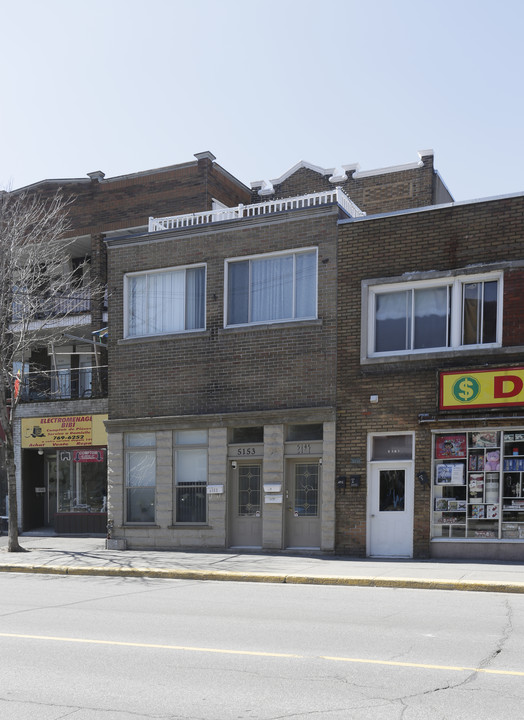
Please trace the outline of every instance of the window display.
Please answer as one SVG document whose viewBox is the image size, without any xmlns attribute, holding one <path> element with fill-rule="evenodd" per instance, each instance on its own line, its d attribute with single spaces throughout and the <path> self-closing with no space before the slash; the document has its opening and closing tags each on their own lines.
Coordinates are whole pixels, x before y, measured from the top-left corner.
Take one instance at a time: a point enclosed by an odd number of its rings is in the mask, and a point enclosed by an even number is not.
<svg viewBox="0 0 524 720">
<path fill-rule="evenodd" d="M 432 538 L 524 539 L 524 431 L 494 430 L 489 429 L 435 434 L 433 471 Z"/>
</svg>

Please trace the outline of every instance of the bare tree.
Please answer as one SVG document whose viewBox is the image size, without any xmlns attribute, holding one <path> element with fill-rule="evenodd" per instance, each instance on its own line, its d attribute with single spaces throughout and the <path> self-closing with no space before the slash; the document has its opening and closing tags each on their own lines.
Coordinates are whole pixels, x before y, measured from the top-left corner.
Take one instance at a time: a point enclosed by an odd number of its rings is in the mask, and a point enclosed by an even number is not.
<svg viewBox="0 0 524 720">
<path fill-rule="evenodd" d="M 93 281 L 83 284 L 81 294 L 77 289 L 78 268 L 72 269 L 68 260 L 73 239 L 64 237 L 70 228 L 67 209 L 71 202 L 59 192 L 50 199 L 45 199 L 36 194 L 0 192 L 0 423 L 5 433 L 5 451 L 3 455 L 6 470 L 8 491 L 8 550 L 12 552 L 23 551 L 18 539 L 18 506 L 13 429 L 14 412 L 25 382 L 23 358 L 28 355 L 36 343 L 40 346 L 58 340 L 64 329 L 56 320 L 78 311 L 78 305 L 85 302 L 86 294 L 95 295 L 99 288 Z"/>
</svg>

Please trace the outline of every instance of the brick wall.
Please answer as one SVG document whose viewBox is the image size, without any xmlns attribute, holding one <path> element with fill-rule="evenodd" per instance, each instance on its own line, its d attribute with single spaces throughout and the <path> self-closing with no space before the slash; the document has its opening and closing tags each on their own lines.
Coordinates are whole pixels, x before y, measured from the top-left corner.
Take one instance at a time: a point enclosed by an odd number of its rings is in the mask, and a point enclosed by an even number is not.
<svg viewBox="0 0 524 720">
<path fill-rule="evenodd" d="M 424 469 L 429 473 L 431 465 L 431 428 L 418 423 L 418 414 L 425 412 L 434 415 L 438 409 L 438 371 L 442 369 L 521 363 L 524 332 L 522 301 L 524 294 L 524 198 L 516 197 L 341 224 L 339 230 L 338 356 L 337 413 L 337 475 L 363 474 L 361 487 L 337 493 L 337 520 L 336 543 L 338 549 L 356 555 L 364 555 L 366 551 L 366 458 L 368 433 L 414 431 L 416 470 Z M 361 281 L 365 279 L 394 277 L 417 271 L 452 271 L 478 265 L 481 273 L 484 263 L 506 263 L 504 275 L 504 302 L 503 349 L 477 352 L 436 354 L 432 359 L 420 360 L 413 356 L 394 363 L 360 364 L 361 315 Z M 415 480 L 414 556 L 428 555 L 430 525 L 430 491 Z M 378 404 L 370 403 L 370 395 L 379 395 Z M 448 422 L 458 425 L 450 413 Z"/>
<path fill-rule="evenodd" d="M 210 210 L 213 196 L 228 206 L 250 201 L 250 192 L 224 170 L 207 159 L 176 166 L 108 179 L 49 181 L 44 181 L 26 189 L 30 193 L 37 193 L 43 197 L 52 197 L 60 187 L 65 195 L 73 200 L 69 210 L 72 236 L 105 233 L 115 230 L 147 225 L 149 216 L 159 216 L 180 214 Z"/>
<path fill-rule="evenodd" d="M 338 184 L 360 209 L 370 214 L 387 212 L 430 205 L 433 203 L 435 178 L 432 155 L 423 156 L 423 164 L 419 167 L 394 172 L 380 173 L 362 177 L 354 176 L 353 171 L 347 171 L 348 179 L 344 182 L 334 184 L 329 181 L 330 173 L 325 175 L 305 167 L 300 168 L 281 183 L 274 186 L 274 194 L 266 198 L 258 196 L 258 189 L 254 189 L 252 203 L 270 198 L 288 197 L 332 189 Z"/>
<path fill-rule="evenodd" d="M 119 418 L 206 413 L 238 412 L 255 410 L 335 406 L 336 334 L 336 208 L 275 215 L 262 221 L 256 219 L 193 230 L 155 235 L 155 242 L 110 248 L 109 253 L 110 301 L 109 361 L 110 365 L 110 418 Z M 318 321 L 224 329 L 224 259 L 303 247 L 318 247 Z M 205 262 L 207 266 L 207 330 L 202 333 L 120 342 L 123 336 L 123 280 L 125 272 L 191 264 Z"/>
</svg>

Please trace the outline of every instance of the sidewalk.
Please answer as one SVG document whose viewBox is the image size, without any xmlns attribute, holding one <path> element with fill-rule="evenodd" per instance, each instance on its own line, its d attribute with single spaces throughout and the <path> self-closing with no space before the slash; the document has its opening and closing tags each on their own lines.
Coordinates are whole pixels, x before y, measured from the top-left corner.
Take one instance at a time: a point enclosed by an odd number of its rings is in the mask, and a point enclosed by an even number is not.
<svg viewBox="0 0 524 720">
<path fill-rule="evenodd" d="M 122 551 L 106 550 L 104 538 L 41 536 L 26 534 L 20 536 L 20 544 L 28 551 L 21 553 L 7 553 L 7 536 L 0 536 L 0 572 L 26 572 L 71 575 L 86 575 L 259 582 L 409 588 L 516 593 L 524 593 L 524 563 L 487 563 L 404 560 L 358 559 L 326 555 L 273 554 L 227 551 L 138 551 L 132 550 Z"/>
</svg>

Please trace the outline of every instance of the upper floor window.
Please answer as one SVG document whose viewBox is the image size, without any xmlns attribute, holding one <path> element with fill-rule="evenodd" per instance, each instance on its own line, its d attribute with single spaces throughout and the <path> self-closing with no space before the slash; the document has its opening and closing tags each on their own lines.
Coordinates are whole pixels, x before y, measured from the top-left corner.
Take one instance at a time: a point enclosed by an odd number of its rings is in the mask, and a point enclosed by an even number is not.
<svg viewBox="0 0 524 720">
<path fill-rule="evenodd" d="M 484 276 L 466 276 L 427 281 L 369 286 L 368 303 L 368 356 L 408 353 L 462 348 L 470 346 L 495 346 L 501 344 L 502 278 L 500 272 Z"/>
<path fill-rule="evenodd" d="M 205 329 L 205 266 L 194 266 L 173 269 L 127 274 L 125 278 L 126 309 L 125 314 L 125 336 L 130 337 L 163 334 Z"/>
<path fill-rule="evenodd" d="M 302 251 L 297 251 L 229 260 L 226 264 L 227 299 L 226 326 L 276 322 L 316 318 L 317 310 L 317 252 L 315 248 Z"/>
</svg>

